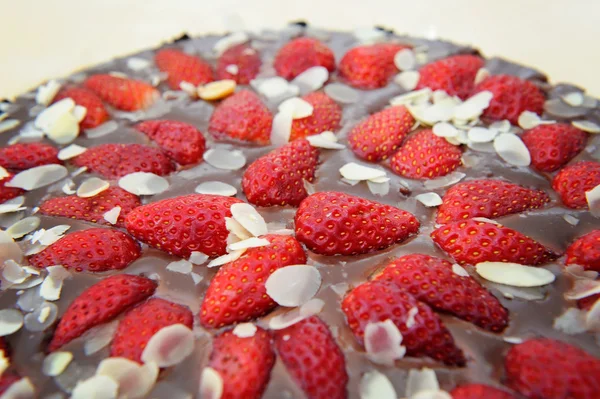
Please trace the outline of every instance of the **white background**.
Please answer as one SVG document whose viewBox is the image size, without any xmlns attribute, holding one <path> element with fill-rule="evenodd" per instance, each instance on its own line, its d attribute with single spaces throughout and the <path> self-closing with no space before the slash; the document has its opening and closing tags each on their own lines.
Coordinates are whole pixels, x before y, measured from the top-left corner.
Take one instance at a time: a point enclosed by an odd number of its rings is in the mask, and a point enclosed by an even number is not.
<svg viewBox="0 0 600 399">
<path fill-rule="evenodd" d="M 318 27 L 349 30 L 359 26 L 385 25 L 401 32 L 424 36 L 434 35 L 479 47 L 485 55 L 500 55 L 535 66 L 548 74 L 553 82 L 567 81 L 580 85 L 596 96 L 600 96 L 600 44 L 600 0 L 340 0 L 261 0 L 199 0 L 0 0 L 0 98 L 13 96 L 47 79 L 64 75 L 81 68 L 160 43 L 186 31 L 195 34 L 210 32 L 215 33 L 234 28 L 235 14 L 248 30 L 264 27 L 279 28 L 291 20 L 303 19 Z"/>
</svg>

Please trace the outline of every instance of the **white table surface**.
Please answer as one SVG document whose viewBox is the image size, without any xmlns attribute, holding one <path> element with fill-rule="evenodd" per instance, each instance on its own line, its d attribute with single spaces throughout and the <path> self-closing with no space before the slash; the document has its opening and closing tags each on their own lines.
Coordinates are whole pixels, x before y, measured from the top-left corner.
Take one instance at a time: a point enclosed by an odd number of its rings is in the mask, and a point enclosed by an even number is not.
<svg viewBox="0 0 600 399">
<path fill-rule="evenodd" d="M 485 55 L 499 55 L 534 66 L 548 74 L 552 82 L 570 82 L 587 88 L 590 93 L 600 97 L 600 81 L 597 77 L 600 66 L 599 40 L 600 36 L 600 0 L 386 0 L 261 0 L 50 0 L 0 0 L 0 98 L 14 96 L 50 78 L 63 76 L 78 69 L 157 44 L 186 32 L 197 34 L 239 28 L 241 22 L 246 29 L 279 28 L 291 20 L 303 19 L 318 27 L 349 30 L 359 26 L 385 25 L 401 32 L 422 36 L 436 36 L 479 47 Z"/>
</svg>

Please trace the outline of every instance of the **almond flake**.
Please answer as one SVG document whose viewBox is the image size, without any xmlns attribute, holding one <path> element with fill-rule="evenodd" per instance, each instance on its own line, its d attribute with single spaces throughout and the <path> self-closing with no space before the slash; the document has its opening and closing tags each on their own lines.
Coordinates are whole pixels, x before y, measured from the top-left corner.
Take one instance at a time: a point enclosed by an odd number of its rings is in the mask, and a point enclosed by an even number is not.
<svg viewBox="0 0 600 399">
<path fill-rule="evenodd" d="M 152 336 L 148 342 L 141 356 L 141 360 L 145 363 L 153 362 L 159 367 L 169 367 L 180 363 L 193 352 L 195 343 L 195 336 L 191 329 L 182 324 L 174 324 L 161 329 Z"/>
<path fill-rule="evenodd" d="M 132 70 L 137 71 L 141 71 L 141 70 L 149 68 L 151 64 L 151 61 L 143 58 L 137 57 L 132 57 L 128 59 L 127 60 L 127 67 Z"/>
<path fill-rule="evenodd" d="M 386 32 L 382 30 L 371 27 L 363 27 L 355 29 L 352 33 L 353 35 L 361 44 L 372 44 L 384 41 L 386 38 Z"/>
<path fill-rule="evenodd" d="M 398 70 L 403 71 L 413 70 L 416 66 L 416 62 L 415 53 L 410 49 L 402 49 L 395 54 L 394 59 L 394 63 Z"/>
<path fill-rule="evenodd" d="M 202 86 L 198 87 L 197 92 L 198 97 L 204 100 L 208 101 L 212 101 L 222 99 L 234 93 L 236 86 L 236 81 L 229 79 L 220 80 L 208 83 Z"/>
<path fill-rule="evenodd" d="M 84 336 L 85 339 L 84 344 L 84 352 L 86 356 L 99 352 L 102 349 L 109 345 L 113 338 L 118 326 L 118 321 L 115 321 L 97 326 L 87 331 Z"/>
<path fill-rule="evenodd" d="M 523 338 L 519 337 L 512 337 L 507 336 L 503 337 L 504 342 L 510 343 L 515 345 L 523 343 L 525 341 Z"/>
<path fill-rule="evenodd" d="M 47 376 L 52 376 L 52 377 L 60 375 L 67 367 L 73 358 L 72 352 L 60 351 L 50 353 L 44 360 L 42 367 L 42 373 Z"/>
<path fill-rule="evenodd" d="M 279 112 L 274 116 L 270 136 L 271 145 L 272 144 L 278 147 L 284 145 L 288 143 L 291 135 L 291 131 L 293 120 L 293 116 L 290 110 L 283 112 Z"/>
<path fill-rule="evenodd" d="M 598 277 L 599 273 L 597 271 L 584 269 L 584 267 L 579 265 L 574 264 L 565 267 L 565 272 L 577 279 L 587 279 L 594 280 Z"/>
<path fill-rule="evenodd" d="M 315 66 L 307 69 L 298 75 L 292 80 L 291 84 L 295 85 L 301 88 L 305 92 L 310 92 L 315 91 L 320 89 L 323 85 L 329 78 L 329 72 L 326 67 L 320 66 Z"/>
<path fill-rule="evenodd" d="M 193 264 L 196 265 L 200 265 L 206 263 L 206 262 L 209 258 L 209 256 L 199 251 L 193 251 L 190 256 L 188 260 Z"/>
<path fill-rule="evenodd" d="M 23 325 L 23 316 L 19 310 L 13 309 L 4 309 L 0 311 L 0 336 L 5 336 L 10 335 L 14 333 L 20 329 Z"/>
<path fill-rule="evenodd" d="M 554 329 L 569 335 L 573 335 L 582 333 L 587 330 L 586 321 L 586 312 L 576 308 L 570 308 L 561 315 L 554 319 L 553 327 Z"/>
<path fill-rule="evenodd" d="M 61 85 L 58 81 L 54 80 L 50 80 L 45 84 L 41 85 L 38 89 L 35 99 L 36 99 L 36 103 L 42 105 L 46 105 L 50 104 L 60 89 Z"/>
<path fill-rule="evenodd" d="M 4 167 L 0 166 L 0 180 L 5 178 L 9 176 L 9 174 L 7 170 Z"/>
<path fill-rule="evenodd" d="M 577 300 L 598 294 L 600 293 L 600 281 L 584 279 L 575 280 L 572 288 L 564 294 L 565 299 L 570 300 Z"/>
<path fill-rule="evenodd" d="M 390 185 L 389 181 L 377 182 L 376 182 L 372 180 L 368 180 L 367 183 L 369 190 L 373 195 L 384 196 L 388 194 L 390 190 Z"/>
<path fill-rule="evenodd" d="M 220 148 L 213 148 L 208 150 L 204 153 L 203 158 L 207 163 L 214 167 L 219 169 L 230 170 L 238 170 L 242 168 L 246 163 L 246 158 L 242 152 L 238 150 L 228 150 Z"/>
<path fill-rule="evenodd" d="M 418 308 L 416 307 L 412 307 L 409 311 L 407 317 L 406 323 L 405 323 L 407 328 L 412 328 L 416 323 L 416 322 L 415 318 L 418 313 Z"/>
<path fill-rule="evenodd" d="M 36 397 L 35 389 L 29 378 L 25 377 L 11 384 L 3 393 L 2 398 L 11 399 L 32 399 Z"/>
<path fill-rule="evenodd" d="M 229 48 L 248 42 L 250 39 L 248 35 L 244 32 L 240 31 L 241 32 L 234 32 L 218 40 L 213 46 L 213 50 L 218 57 L 225 52 Z"/>
<path fill-rule="evenodd" d="M 85 130 L 86 137 L 89 139 L 93 139 L 102 137 L 114 132 L 118 129 L 118 125 L 116 121 L 108 121 L 94 128 Z"/>
<path fill-rule="evenodd" d="M 512 133 L 503 133 L 494 138 L 494 148 L 499 156 L 506 162 L 512 165 L 519 166 L 526 166 L 530 165 L 531 157 L 528 149 L 523 142 L 520 137 Z"/>
<path fill-rule="evenodd" d="M 58 265 L 54 266 L 50 266 L 46 268 L 48 274 L 44 280 L 40 288 L 40 293 L 41 297 L 48 301 L 54 301 L 60 299 L 60 294 L 62 289 L 63 281 L 71 277 L 71 273 L 66 269 L 63 266 Z"/>
<path fill-rule="evenodd" d="M 257 237 L 264 235 L 268 233 L 267 225 L 262 216 L 258 213 L 254 207 L 246 203 L 236 203 L 231 206 L 230 209 L 233 218 L 244 228 L 254 236 Z"/>
<path fill-rule="evenodd" d="M 286 328 L 296 323 L 321 312 L 325 304 L 323 300 L 317 298 L 313 298 L 301 306 L 293 309 L 285 313 L 279 314 L 270 319 L 268 325 L 271 330 L 278 330 Z"/>
<path fill-rule="evenodd" d="M 269 246 L 270 242 L 266 239 L 262 238 L 252 237 L 247 239 L 236 242 L 231 244 L 227 246 L 228 251 L 236 251 L 244 249 L 254 248 L 258 247 Z"/>
<path fill-rule="evenodd" d="M 169 188 L 169 182 L 163 177 L 153 173 L 143 172 L 134 172 L 120 178 L 118 182 L 119 187 L 135 195 L 153 195 L 162 193 Z"/>
<path fill-rule="evenodd" d="M 425 391 L 439 391 L 439 385 L 435 371 L 428 368 L 424 368 L 420 370 L 414 369 L 409 369 L 408 380 L 407 378 L 405 397 L 412 398 L 420 392 Z"/>
<path fill-rule="evenodd" d="M 591 214 L 596 217 L 600 217 L 600 184 L 590 190 L 585 192 L 587 203 Z"/>
<path fill-rule="evenodd" d="M 182 260 L 171 262 L 167 265 L 166 269 L 173 272 L 184 274 L 188 274 L 192 272 L 193 268 L 193 264 L 187 260 L 182 259 Z"/>
<path fill-rule="evenodd" d="M 218 372 L 214 369 L 210 367 L 205 367 L 202 371 L 200 381 L 200 386 L 199 390 L 200 394 L 200 398 L 205 399 L 221 399 L 223 392 L 224 383 L 222 378 Z"/>
<path fill-rule="evenodd" d="M 475 266 L 476 272 L 485 279 L 496 283 L 518 287 L 538 287 L 553 283 L 555 279 L 554 274 L 544 268 L 528 266 L 506 262 L 482 262 Z"/>
<path fill-rule="evenodd" d="M 345 178 L 351 180 L 369 180 L 380 177 L 386 177 L 386 172 L 380 169 L 373 168 L 358 164 L 359 163 L 351 162 L 346 164 L 339 169 L 340 174 Z"/>
<path fill-rule="evenodd" d="M 12 259 L 9 259 L 4 262 L 4 267 L 2 270 L 2 277 L 10 283 L 15 284 L 19 284 L 25 281 L 30 275 L 24 268 Z"/>
<path fill-rule="evenodd" d="M 478 143 L 485 143 L 492 142 L 499 133 L 499 131 L 482 127 L 474 127 L 468 130 L 468 139 L 473 142 Z"/>
<path fill-rule="evenodd" d="M 72 112 L 73 116 L 74 116 L 78 123 L 82 122 L 87 114 L 87 108 L 84 107 L 79 105 L 76 105 Z"/>
<path fill-rule="evenodd" d="M 467 175 L 463 173 L 454 171 L 444 176 L 434 179 L 426 180 L 423 184 L 426 189 L 432 190 L 453 185 L 453 184 L 457 183 L 461 180 Z"/>
<path fill-rule="evenodd" d="M 436 136 L 441 137 L 454 137 L 458 135 L 459 133 L 458 129 L 451 124 L 446 122 L 439 122 L 441 123 L 437 123 L 433 126 L 432 131 Z"/>
<path fill-rule="evenodd" d="M 24 325 L 26 330 L 32 332 L 40 332 L 45 330 L 54 324 L 58 316 L 58 309 L 56 305 L 52 303 L 44 301 L 40 306 L 31 313 L 28 313 L 24 318 Z"/>
<path fill-rule="evenodd" d="M 498 131 L 501 133 L 508 133 L 511 129 L 511 125 L 509 121 L 505 119 L 505 120 L 500 121 L 496 121 L 489 125 L 489 129 Z"/>
<path fill-rule="evenodd" d="M 191 276 L 193 281 L 195 285 L 197 285 L 202 281 L 204 277 L 194 272 L 190 273 L 190 277 Z"/>
<path fill-rule="evenodd" d="M 71 399 L 113 399 L 117 398 L 118 384 L 115 380 L 107 376 L 101 375 L 95 375 L 87 379 L 77 382 L 77 384 L 74 388 L 71 395 Z"/>
<path fill-rule="evenodd" d="M 275 99 L 287 96 L 293 96 L 299 94 L 299 89 L 296 85 L 291 85 L 288 81 L 280 77 L 274 77 L 270 78 L 257 80 L 253 80 L 249 83 L 257 92 L 269 99 Z"/>
<path fill-rule="evenodd" d="M 233 334 L 240 338 L 246 338 L 253 337 L 257 331 L 257 327 L 252 323 L 249 322 L 245 323 L 237 324 L 233 330 Z"/>
<path fill-rule="evenodd" d="M 600 125 L 597 124 L 593 122 L 585 120 L 577 120 L 571 122 L 573 126 L 579 129 L 588 133 L 597 134 L 595 133 L 600 133 Z"/>
<path fill-rule="evenodd" d="M 453 273 L 458 275 L 462 277 L 470 277 L 469 273 L 461 266 L 457 264 L 453 264 L 452 267 L 452 269 Z"/>
<path fill-rule="evenodd" d="M 429 100 L 433 92 L 430 88 L 426 88 L 418 90 L 412 91 L 395 97 L 390 100 L 390 104 L 394 106 L 397 105 L 403 105 L 414 104 Z"/>
<path fill-rule="evenodd" d="M 247 239 L 253 236 L 252 234 L 242 226 L 239 222 L 232 218 L 226 217 L 225 220 L 226 224 L 226 228 L 230 233 L 238 238 L 238 241 Z"/>
<path fill-rule="evenodd" d="M 57 157 L 61 160 L 67 160 L 75 157 L 82 154 L 83 153 L 87 150 L 87 148 L 80 146 L 76 144 L 72 144 L 60 150 Z"/>
<path fill-rule="evenodd" d="M 401 345 L 403 339 L 402 335 L 394 323 L 389 319 L 382 322 L 369 322 L 365 328 L 364 339 L 366 352 L 369 359 L 375 363 L 390 366 L 394 365 L 395 360 L 402 359 L 406 353 L 406 347 Z"/>
<path fill-rule="evenodd" d="M 283 101 L 279 106 L 277 111 L 288 114 L 292 114 L 291 115 L 293 119 L 302 119 L 312 115 L 314 110 L 312 105 L 306 101 L 298 97 L 293 97 Z"/>
<path fill-rule="evenodd" d="M 102 179 L 96 177 L 92 177 L 83 181 L 79 187 L 76 193 L 78 197 L 84 198 L 88 198 L 93 197 L 108 189 L 110 187 L 110 183 Z"/>
<path fill-rule="evenodd" d="M 15 128 L 20 125 L 21 121 L 14 119 L 6 119 L 8 120 L 1 121 L 0 124 L 0 133 L 3 133 L 10 130 Z"/>
<path fill-rule="evenodd" d="M 319 148 L 332 149 L 344 149 L 345 145 L 338 143 L 338 140 L 334 133 L 330 131 L 324 131 L 322 133 L 305 137 L 309 142 L 311 146 Z"/>
<path fill-rule="evenodd" d="M 541 121 L 540 117 L 536 113 L 529 111 L 523 111 L 518 118 L 518 124 L 522 129 L 526 130 L 531 129 L 539 125 L 540 125 Z"/>
<path fill-rule="evenodd" d="M 359 96 L 357 91 L 350 87 L 346 85 L 339 83 L 331 83 L 324 88 L 324 92 L 330 97 L 334 100 L 343 104 L 350 104 L 355 103 L 359 100 Z"/>
<path fill-rule="evenodd" d="M 469 98 L 464 102 L 456 107 L 454 110 L 454 119 L 463 120 L 468 120 L 477 119 L 482 114 L 484 110 L 488 108 L 489 104 L 493 97 L 492 93 L 488 91 L 482 91 Z"/>
<path fill-rule="evenodd" d="M 24 204 L 25 198 L 24 196 L 19 196 L 5 201 L 4 203 L 0 204 L 0 214 L 3 214 L 15 212 L 26 209 L 26 207 L 21 206 Z"/>
<path fill-rule="evenodd" d="M 417 71 L 410 70 L 406 70 L 401 72 L 395 76 L 393 80 L 397 84 L 405 90 L 409 92 L 415 90 L 417 86 L 420 79 L 420 73 Z"/>
<path fill-rule="evenodd" d="M 416 196 L 415 199 L 420 202 L 427 207 L 435 207 L 441 205 L 443 202 L 441 197 L 436 193 L 432 192 L 427 192 L 429 193 L 423 193 Z"/>
<path fill-rule="evenodd" d="M 397 395 L 391 382 L 385 375 L 376 370 L 372 370 L 363 374 L 360 381 L 359 390 L 360 399 L 397 399 Z"/>
<path fill-rule="evenodd" d="M 476 85 L 480 83 L 484 80 L 491 75 L 489 71 L 485 68 L 480 68 L 477 72 L 475 77 L 474 84 Z"/>
<path fill-rule="evenodd" d="M 74 177 L 76 177 L 84 173 L 88 170 L 87 166 L 83 166 L 77 169 L 72 172 L 71 171 L 71 176 Z"/>
<path fill-rule="evenodd" d="M 105 220 L 111 224 L 114 225 L 116 224 L 119 218 L 122 208 L 119 206 L 115 206 L 115 207 L 104 213 L 103 216 L 104 220 Z"/>
<path fill-rule="evenodd" d="M 206 194 L 226 196 L 235 196 L 237 193 L 237 189 L 229 184 L 218 181 L 208 181 L 202 183 L 195 188 L 195 192 L 201 194 Z"/>
<path fill-rule="evenodd" d="M 118 385 L 119 398 L 138 399 L 145 397 L 152 389 L 158 376 L 159 369 L 155 363 L 146 363 L 140 366 L 137 362 L 121 357 L 111 357 L 101 361 L 96 371 L 96 375 L 106 376 L 116 381 Z"/>
<path fill-rule="evenodd" d="M 40 244 L 48 246 L 54 243 L 63 237 L 64 233 L 72 227 L 68 225 L 59 225 L 44 231 L 41 235 L 38 240 Z M 34 243 L 33 239 L 31 243 Z"/>
<path fill-rule="evenodd" d="M 587 313 L 586 318 L 586 326 L 587 330 L 594 331 L 600 331 L 600 300 L 596 300 L 592 306 Z"/>
<path fill-rule="evenodd" d="M 314 297 L 320 287 L 322 279 L 320 273 L 315 267 L 308 265 L 290 265 L 276 270 L 266 279 L 265 286 L 267 295 L 272 298 L 275 302 L 282 306 L 293 307 L 302 305 Z"/>
<path fill-rule="evenodd" d="M 569 105 L 574 107 L 578 107 L 583 105 L 584 101 L 584 97 L 583 93 L 579 92 L 571 92 L 561 96 L 562 100 Z"/>
<path fill-rule="evenodd" d="M 216 258 L 211 261 L 207 264 L 207 267 L 210 268 L 220 266 L 234 261 L 241 257 L 245 252 L 247 250 L 240 250 L 238 251 L 233 251 L 231 252 Z"/>
<path fill-rule="evenodd" d="M 17 187 L 25 190 L 30 191 L 52 184 L 62 179 L 68 175 L 67 169 L 63 165 L 50 164 L 31 168 L 17 174 L 4 186 L 11 187 Z"/>
<path fill-rule="evenodd" d="M 238 66 L 234 64 L 230 64 L 225 67 L 225 71 L 229 73 L 229 74 L 236 75 L 239 73 L 239 68 Z"/>
</svg>

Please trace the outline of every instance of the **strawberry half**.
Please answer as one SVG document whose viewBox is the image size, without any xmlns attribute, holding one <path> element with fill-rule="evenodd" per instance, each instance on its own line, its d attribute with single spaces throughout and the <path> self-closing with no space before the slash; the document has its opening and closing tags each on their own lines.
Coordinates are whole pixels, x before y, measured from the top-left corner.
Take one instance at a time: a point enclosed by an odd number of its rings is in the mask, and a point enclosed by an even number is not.
<svg viewBox="0 0 600 399">
<path fill-rule="evenodd" d="M 213 81 L 213 72 L 211 66 L 205 61 L 200 58 L 184 53 L 183 51 L 172 48 L 160 50 L 155 54 L 155 63 L 160 70 L 168 74 L 167 82 L 173 90 L 180 90 L 180 86 L 181 82 L 187 82 L 196 86 L 205 84 Z"/>
<path fill-rule="evenodd" d="M 553 124 L 543 124 L 525 132 L 521 137 L 522 140 L 527 147 L 531 156 L 531 165 L 538 170 L 544 172 L 552 172 L 557 170 L 565 165 L 585 148 L 587 138 L 587 134 L 571 125 L 562 123 L 557 123 Z"/>
<path fill-rule="evenodd" d="M 205 150 L 205 140 L 202 132 L 192 125 L 182 122 L 171 120 L 155 120 L 151 121 L 144 121 L 134 126 L 135 129 L 145 134 L 152 140 L 156 142 L 166 155 L 182 166 L 201 162 L 203 154 Z"/>
<path fill-rule="evenodd" d="M 386 86 L 392 76 L 398 72 L 394 62 L 395 54 L 404 49 L 411 48 L 404 45 L 389 43 L 379 43 L 377 44 L 365 45 L 354 47 L 345 54 L 341 60 L 339 66 L 339 74 L 344 79 L 352 86 L 363 89 L 376 89 Z"/>
<path fill-rule="evenodd" d="M 335 132 L 339 129 L 342 113 L 342 109 L 337 103 L 324 93 L 320 92 L 311 92 L 301 98 L 313 106 L 313 113 L 309 116 L 299 119 L 294 119 L 291 128 L 290 141 L 327 131 Z"/>
<path fill-rule="evenodd" d="M 269 334 L 259 326 L 254 335 L 250 337 L 240 338 L 231 331 L 227 331 L 215 337 L 212 343 L 213 346 L 208 365 L 219 373 L 223 381 L 223 392 L 219 399 L 260 399 L 268 384 L 271 372 L 275 362 L 275 354 L 271 348 Z"/>
<path fill-rule="evenodd" d="M 319 150 L 311 146 L 307 140 L 301 139 L 292 142 L 261 157 L 252 163 L 245 171 L 242 181 L 242 188 L 249 202 L 258 206 L 283 206 L 287 205 L 298 206 L 302 200 L 308 196 L 303 181 L 313 182 L 319 158 Z"/>
<path fill-rule="evenodd" d="M 19 143 L 0 148 L 0 166 L 13 171 L 20 171 L 29 169 L 35 167 L 50 164 L 61 164 L 62 162 L 57 158 L 58 154 L 58 150 L 54 147 L 48 144 L 32 142 L 33 143 Z"/>
<path fill-rule="evenodd" d="M 475 78 L 479 69 L 484 66 L 484 60 L 476 55 L 461 54 L 452 56 L 432 62 L 422 67 L 419 71 L 419 81 L 416 89 L 430 88 L 433 91 L 442 90 L 451 96 L 457 96 L 464 100 L 469 97 L 475 85 Z"/>
<path fill-rule="evenodd" d="M 216 108 L 210 118 L 208 129 L 211 134 L 217 139 L 232 139 L 253 142 L 259 144 L 267 144 L 270 140 L 270 136 L 273 117 L 271 113 L 256 94 L 248 90 L 241 90 L 226 99 L 220 104 Z"/>
<path fill-rule="evenodd" d="M 502 332 L 508 325 L 508 310 L 502 306 L 496 297 L 470 276 L 461 276 L 453 272 L 451 263 L 445 260 L 421 254 L 411 254 L 399 258 L 386 265 L 382 272 L 376 276 L 375 280 L 389 281 L 393 283 L 437 311 L 448 313 L 492 332 Z"/>
<path fill-rule="evenodd" d="M 216 72 L 217 78 L 221 80 L 226 79 L 230 79 L 241 85 L 246 85 L 255 78 L 259 71 L 261 66 L 261 62 L 260 55 L 257 50 L 246 44 L 241 44 L 227 49 L 219 58 L 217 62 Z"/>
<path fill-rule="evenodd" d="M 74 195 L 63 197 L 51 198 L 43 202 L 40 206 L 40 213 L 45 215 L 61 217 L 65 217 L 73 219 L 83 220 L 104 225 L 112 225 L 102 217 L 104 214 L 117 206 L 122 207 L 116 225 L 124 228 L 125 218 L 131 210 L 141 205 L 140 198 L 118 187 L 111 187 L 93 197 L 85 198 Z"/>
<path fill-rule="evenodd" d="M 53 102 L 56 102 L 66 98 L 70 98 L 78 105 L 86 108 L 86 114 L 84 118 L 80 123 L 80 127 L 83 129 L 91 129 L 100 125 L 109 120 L 110 117 L 101 99 L 92 91 L 82 87 L 68 87 L 60 90 L 53 100 Z"/>
<path fill-rule="evenodd" d="M 529 340 L 512 347 L 506 356 L 504 365 L 507 386 L 524 396 L 531 399 L 595 399 L 600 397 L 600 360 L 574 346 L 555 340 L 543 338 Z"/>
<path fill-rule="evenodd" d="M 295 229 L 297 239 L 308 247 L 313 252 L 324 255 L 353 255 L 362 254 L 384 249 L 396 243 L 400 243 L 419 231 L 419 222 L 414 215 L 398 208 L 339 192 L 321 192 L 311 195 L 302 201 L 295 217 Z"/>
<path fill-rule="evenodd" d="M 312 316 L 284 329 L 274 331 L 274 344 L 279 356 L 296 382 L 303 390 L 309 399 L 347 399 L 347 391 L 348 375 L 346 371 L 344 355 L 331 334 L 326 324 L 316 316 Z"/>
<path fill-rule="evenodd" d="M 0 204 L 8 200 L 16 197 L 26 192 L 20 188 L 12 187 L 7 187 L 4 185 L 13 179 L 14 175 L 8 172 L 8 176 L 4 177 L 5 178 L 0 179 Z"/>
<path fill-rule="evenodd" d="M 335 71 L 335 58 L 331 49 L 317 39 L 308 37 L 302 37 L 290 41 L 281 48 L 276 55 L 274 61 L 274 67 L 278 75 L 288 80 L 292 79 L 309 68 L 317 66 L 323 66 L 330 72 Z"/>
<path fill-rule="evenodd" d="M 342 302 L 342 310 L 346 317 L 348 325 L 359 343 L 364 346 L 364 333 L 368 322 L 378 322 L 390 319 L 396 326 L 403 336 L 402 344 L 406 347 L 408 356 L 415 357 L 428 357 L 451 366 L 464 366 L 466 362 L 463 352 L 455 344 L 453 337 L 436 314 L 425 304 L 417 300 L 411 295 L 391 282 L 381 281 L 372 281 L 360 285 L 349 292 Z M 412 308 L 419 310 L 414 317 L 414 322 L 410 327 L 406 325 Z"/>
<path fill-rule="evenodd" d="M 518 125 L 518 119 L 521 113 L 525 111 L 531 111 L 541 116 L 545 100 L 545 95 L 536 85 L 526 80 L 521 79 L 515 76 L 505 75 L 497 75 L 486 78 L 474 88 L 474 94 L 484 91 L 489 91 L 494 95 L 488 108 L 483 113 L 483 117 L 492 120 L 500 120 L 507 119 L 514 125 Z"/>
<path fill-rule="evenodd" d="M 567 166 L 559 171 L 552 181 L 552 187 L 560 196 L 564 205 L 569 208 L 576 209 L 586 209 L 589 207 L 585 193 L 600 184 L 600 163 L 592 161 L 581 161 L 574 164 Z"/>
<path fill-rule="evenodd" d="M 72 163 L 79 167 L 87 167 L 90 172 L 96 173 L 108 179 L 117 179 L 131 173 L 138 172 L 150 172 L 161 176 L 167 175 L 175 170 L 172 161 L 158 148 L 137 144 L 102 144 L 95 147 L 88 148 L 84 153 L 72 159 Z"/>
<path fill-rule="evenodd" d="M 285 266 L 306 263 L 306 255 L 302 247 L 295 238 L 290 236 L 274 235 L 267 235 L 263 237 L 272 244 L 266 246 L 248 249 L 239 259 L 221 266 L 209 285 L 202 303 L 200 314 L 200 323 L 207 328 L 218 328 L 235 323 L 248 321 L 261 316 L 278 306 L 266 293 L 265 282 L 272 273 Z"/>
<path fill-rule="evenodd" d="M 123 269 L 138 258 L 141 253 L 139 244 L 128 235 L 120 231 L 100 228 L 94 228 L 71 233 L 66 235 L 40 252 L 30 257 L 29 262 L 34 266 L 40 268 L 56 265 L 61 265 L 70 271 L 79 272 L 85 271 L 93 273 Z"/>
<path fill-rule="evenodd" d="M 594 270 L 600 272 L 600 230 L 594 230 L 589 233 L 580 237 L 567 248 L 565 265 L 577 264 L 588 270 Z"/>
<path fill-rule="evenodd" d="M 93 327 L 111 321 L 128 308 L 144 300 L 153 294 L 157 287 L 157 283 L 145 277 L 123 274 L 110 276 L 96 283 L 82 292 L 69 306 L 60 320 L 48 348 L 49 352 L 55 351 L 75 339 Z"/>
<path fill-rule="evenodd" d="M 443 197 L 443 202 L 439 207 L 436 222 L 440 224 L 477 217 L 494 218 L 540 208 L 549 203 L 550 198 L 544 191 L 532 189 L 499 180 L 486 179 L 484 180 L 476 180 L 459 183 L 451 187 Z"/>
<path fill-rule="evenodd" d="M 516 399 L 515 396 L 505 391 L 487 385 L 479 384 L 465 384 L 467 385 L 462 385 L 454 389 L 450 392 L 452 399 Z"/>
<path fill-rule="evenodd" d="M 461 159 L 462 153 L 461 149 L 457 146 L 450 144 L 445 138 L 436 136 L 429 128 L 418 132 L 409 137 L 396 153 L 392 157 L 390 163 L 392 169 L 396 174 L 413 179 L 429 179 L 444 176 L 458 168 L 462 164 Z"/>
<path fill-rule="evenodd" d="M 504 262 L 512 262 L 525 265 L 538 265 L 556 259 L 557 255 L 536 241 L 512 229 L 492 223 L 473 220 L 466 220 L 449 223 L 435 230 L 431 234 L 433 241 L 459 264 L 469 264 L 474 265 L 478 263 L 487 261 Z"/>
<path fill-rule="evenodd" d="M 110 352 L 110 357 L 123 357 L 141 363 L 141 356 L 150 338 L 161 329 L 168 326 L 176 324 L 182 324 L 191 329 L 193 325 L 193 316 L 191 311 L 187 307 L 159 298 L 150 298 L 127 312 L 119 324 L 111 345 Z"/>
<path fill-rule="evenodd" d="M 226 243 L 229 232 L 225 225 L 225 217 L 231 217 L 230 205 L 243 202 L 235 198 L 213 195 L 191 194 L 162 200 L 138 207 L 131 211 L 127 216 L 125 224 L 129 233 L 139 240 L 153 247 L 183 258 L 188 259 L 193 251 L 199 251 L 213 257 L 226 254 Z"/>
<path fill-rule="evenodd" d="M 97 74 L 89 77 L 84 83 L 85 87 L 91 90 L 96 94 L 104 101 L 110 105 L 120 110 L 127 111 L 134 111 L 147 108 L 154 104 L 159 96 L 159 92 L 151 85 L 142 81 L 118 77 L 107 74 Z"/>
<path fill-rule="evenodd" d="M 352 150 L 356 156 L 371 162 L 377 162 L 386 159 L 398 149 L 405 138 L 411 130 L 415 122 L 412 116 L 404 106 L 394 106 L 373 114 L 355 126 L 350 132 L 348 136 L 348 141 Z"/>
</svg>

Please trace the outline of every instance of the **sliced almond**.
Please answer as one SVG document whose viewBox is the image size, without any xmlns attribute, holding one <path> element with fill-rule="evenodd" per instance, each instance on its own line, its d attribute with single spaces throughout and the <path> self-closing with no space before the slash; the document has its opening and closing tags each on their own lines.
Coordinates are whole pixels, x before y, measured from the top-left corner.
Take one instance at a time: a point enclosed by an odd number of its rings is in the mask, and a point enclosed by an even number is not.
<svg viewBox="0 0 600 399">
<path fill-rule="evenodd" d="M 479 275 L 487 280 L 506 285 L 518 287 L 538 287 L 553 283 L 555 279 L 554 274 L 544 268 L 521 265 L 516 263 L 490 262 L 480 262 L 475 267 L 476 271 Z"/>
<path fill-rule="evenodd" d="M 267 278 L 265 285 L 267 294 L 277 303 L 282 306 L 294 307 L 302 305 L 314 297 L 320 287 L 322 279 L 320 273 L 315 267 L 308 265 L 289 265 L 276 270 Z"/>
<path fill-rule="evenodd" d="M 235 91 L 236 85 L 235 80 L 226 79 L 224 80 L 214 81 L 202 86 L 198 87 L 197 91 L 198 97 L 204 100 L 210 101 L 222 99 L 230 95 Z"/>
<path fill-rule="evenodd" d="M 110 187 L 110 183 L 102 179 L 96 177 L 92 177 L 83 181 L 77 190 L 77 196 L 82 198 L 86 198 L 93 197 L 108 189 Z"/>
<path fill-rule="evenodd" d="M 397 399 L 397 395 L 391 382 L 385 375 L 376 370 L 372 370 L 363 374 L 360 381 L 359 390 L 360 399 Z"/>
<path fill-rule="evenodd" d="M 180 363 L 192 353 L 194 349 L 195 339 L 194 333 L 186 326 L 182 324 L 174 324 L 161 329 L 150 338 L 141 356 L 141 360 L 146 363 L 154 363 L 159 367 L 169 367 Z"/>
<path fill-rule="evenodd" d="M 382 322 L 369 322 L 366 327 L 364 336 L 366 353 L 369 359 L 375 363 L 389 366 L 393 366 L 395 361 L 403 358 L 406 353 L 406 347 L 401 345 L 403 337 L 395 324 L 389 319 Z"/>
</svg>

